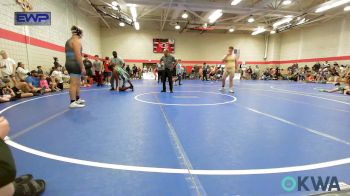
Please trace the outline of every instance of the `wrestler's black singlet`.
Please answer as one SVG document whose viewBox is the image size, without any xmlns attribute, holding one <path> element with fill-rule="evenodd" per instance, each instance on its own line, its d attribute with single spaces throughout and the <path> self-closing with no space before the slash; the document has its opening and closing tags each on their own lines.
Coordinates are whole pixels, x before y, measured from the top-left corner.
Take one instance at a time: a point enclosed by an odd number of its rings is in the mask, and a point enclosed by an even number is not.
<svg viewBox="0 0 350 196">
<path fill-rule="evenodd" d="M 65 67 L 69 74 L 81 74 L 81 69 L 79 64 L 75 56 L 73 48 L 69 45 L 71 39 L 68 39 L 65 45 L 65 50 L 66 58 Z M 82 47 L 81 49 L 81 54 L 82 52 Z"/>
</svg>

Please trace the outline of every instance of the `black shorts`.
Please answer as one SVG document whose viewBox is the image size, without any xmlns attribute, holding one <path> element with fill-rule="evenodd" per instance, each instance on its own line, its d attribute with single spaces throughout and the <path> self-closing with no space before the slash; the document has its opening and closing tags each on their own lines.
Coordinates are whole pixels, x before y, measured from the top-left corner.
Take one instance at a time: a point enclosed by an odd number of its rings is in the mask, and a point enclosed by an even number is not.
<svg viewBox="0 0 350 196">
<path fill-rule="evenodd" d="M 0 188 L 5 186 L 9 184 L 15 180 L 16 174 L 16 169 L 14 160 L 11 152 L 9 148 L 5 142 L 1 139 L 0 140 L 0 184 Z"/>
<path fill-rule="evenodd" d="M 57 86 L 59 89 L 63 90 L 64 88 L 64 84 L 62 83 L 58 83 Z"/>
<path fill-rule="evenodd" d="M 67 63 L 66 62 L 65 67 L 69 74 L 76 74 L 80 75 L 81 73 L 81 69 L 79 64 L 75 63 Z"/>
</svg>

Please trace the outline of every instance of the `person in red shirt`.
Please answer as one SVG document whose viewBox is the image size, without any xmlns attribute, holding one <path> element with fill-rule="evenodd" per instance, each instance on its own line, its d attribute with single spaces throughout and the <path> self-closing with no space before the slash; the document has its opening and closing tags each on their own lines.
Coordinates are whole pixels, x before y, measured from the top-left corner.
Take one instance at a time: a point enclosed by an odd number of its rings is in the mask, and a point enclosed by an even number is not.
<svg viewBox="0 0 350 196">
<path fill-rule="evenodd" d="M 109 61 L 110 63 L 109 57 L 105 57 L 105 59 L 103 63 L 104 67 L 104 79 L 105 85 L 109 85 L 110 83 L 110 81 L 112 74 L 111 70 L 109 68 Z"/>
</svg>

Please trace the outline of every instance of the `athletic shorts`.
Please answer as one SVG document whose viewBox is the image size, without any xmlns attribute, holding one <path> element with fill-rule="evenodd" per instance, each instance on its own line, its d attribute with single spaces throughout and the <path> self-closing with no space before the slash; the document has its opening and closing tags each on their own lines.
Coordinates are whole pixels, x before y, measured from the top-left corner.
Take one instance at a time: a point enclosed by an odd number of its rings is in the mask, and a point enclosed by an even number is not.
<svg viewBox="0 0 350 196">
<path fill-rule="evenodd" d="M 108 77 L 112 76 L 112 72 L 104 72 L 104 77 Z"/>
<path fill-rule="evenodd" d="M 89 77 L 93 77 L 93 73 L 91 69 L 86 69 L 86 75 Z"/>
<path fill-rule="evenodd" d="M 66 62 L 65 67 L 69 74 L 70 75 L 72 74 L 81 75 L 81 69 L 79 64 L 75 63 L 67 63 Z"/>
<path fill-rule="evenodd" d="M 83 81 L 84 77 L 83 79 L 81 75 L 82 74 L 77 74 L 71 73 L 68 75 L 72 78 L 82 78 Z"/>
<path fill-rule="evenodd" d="M 5 186 L 9 184 L 15 180 L 16 174 L 16 169 L 14 160 L 11 152 L 9 148 L 5 142 L 1 139 L 0 140 L 0 184 L 0 188 Z"/>
<path fill-rule="evenodd" d="M 235 72 L 235 68 L 230 68 L 226 69 L 225 67 L 224 75 L 230 76 L 234 76 Z"/>
</svg>

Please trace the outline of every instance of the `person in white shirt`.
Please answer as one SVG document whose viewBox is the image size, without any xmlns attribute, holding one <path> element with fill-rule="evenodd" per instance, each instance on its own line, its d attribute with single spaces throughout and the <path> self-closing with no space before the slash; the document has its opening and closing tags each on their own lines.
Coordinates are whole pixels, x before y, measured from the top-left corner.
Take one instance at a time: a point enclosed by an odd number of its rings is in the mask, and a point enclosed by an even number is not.
<svg viewBox="0 0 350 196">
<path fill-rule="evenodd" d="M 21 81 L 25 81 L 28 76 L 29 71 L 26 68 L 25 70 L 25 66 L 22 62 L 18 62 L 16 70 L 18 80 Z"/>
<path fill-rule="evenodd" d="M 15 84 L 16 86 L 15 72 L 16 64 L 14 60 L 8 57 L 8 55 L 6 51 L 2 50 L 1 52 L 0 50 L 0 56 L 3 58 L 0 61 L 0 65 L 1 73 L 3 78 L 8 78 L 12 80 L 14 86 Z"/>
<path fill-rule="evenodd" d="M 63 90 L 63 75 L 61 69 L 63 68 L 59 67 L 54 67 L 54 70 L 51 75 L 52 79 L 57 82 L 57 87 L 62 90 Z"/>
<path fill-rule="evenodd" d="M 229 91 L 230 93 L 234 93 L 233 88 L 233 82 L 235 71 L 237 68 L 237 60 L 236 56 L 233 51 L 234 51 L 234 47 L 230 46 L 228 49 L 228 52 L 223 59 L 223 61 L 225 64 L 225 69 L 222 80 L 222 87 L 220 90 L 220 91 L 224 91 L 225 89 L 225 82 L 227 77 L 229 76 Z"/>
</svg>

